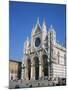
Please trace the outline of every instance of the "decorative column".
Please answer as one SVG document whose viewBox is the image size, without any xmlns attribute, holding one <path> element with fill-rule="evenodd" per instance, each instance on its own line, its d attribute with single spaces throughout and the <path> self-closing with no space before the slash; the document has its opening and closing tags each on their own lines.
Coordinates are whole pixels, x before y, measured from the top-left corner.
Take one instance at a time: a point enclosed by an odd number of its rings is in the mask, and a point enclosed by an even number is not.
<svg viewBox="0 0 68 90">
<path fill-rule="evenodd" d="M 26 65 L 25 68 L 25 80 L 28 80 L 28 71 Z"/>
<path fill-rule="evenodd" d="M 31 79 L 35 80 L 35 61 L 33 57 L 32 56 L 31 63 Z"/>
<path fill-rule="evenodd" d="M 39 78 L 40 78 L 44 77 L 43 66 L 42 60 L 42 56 L 40 52 L 39 63 Z"/>
<path fill-rule="evenodd" d="M 21 79 L 24 80 L 25 79 L 24 75 L 25 77 L 25 67 L 23 63 L 22 64 L 22 68 Z"/>
<path fill-rule="evenodd" d="M 28 73 L 28 63 L 27 62 L 28 58 L 26 56 L 25 65 L 25 80 L 29 80 Z"/>
<path fill-rule="evenodd" d="M 48 78 L 50 81 L 50 61 L 48 57 Z"/>
</svg>

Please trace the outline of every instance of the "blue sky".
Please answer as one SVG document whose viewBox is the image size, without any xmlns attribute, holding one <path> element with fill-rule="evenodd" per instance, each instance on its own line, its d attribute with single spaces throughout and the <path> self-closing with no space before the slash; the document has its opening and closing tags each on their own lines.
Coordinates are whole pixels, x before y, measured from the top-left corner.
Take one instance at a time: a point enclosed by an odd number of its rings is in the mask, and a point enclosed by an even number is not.
<svg viewBox="0 0 68 90">
<path fill-rule="evenodd" d="M 27 37 L 27 35 L 30 39 L 32 28 L 33 24 L 34 26 L 36 25 L 37 17 L 39 17 L 41 26 L 44 18 L 45 18 L 45 20 L 47 27 L 47 31 L 49 27 L 52 24 L 56 32 L 57 36 L 57 40 L 61 42 L 61 43 L 64 42 L 65 36 L 66 25 L 65 21 L 66 23 L 65 19 L 66 17 L 65 10 L 66 12 L 65 8 L 66 9 L 65 5 L 53 4 L 46 4 L 36 3 L 32 3 L 18 2 L 10 1 L 9 6 L 9 33 L 10 31 L 9 35 L 10 39 L 9 37 L 9 59 L 20 60 L 21 62 L 23 55 L 23 44 Z"/>
</svg>

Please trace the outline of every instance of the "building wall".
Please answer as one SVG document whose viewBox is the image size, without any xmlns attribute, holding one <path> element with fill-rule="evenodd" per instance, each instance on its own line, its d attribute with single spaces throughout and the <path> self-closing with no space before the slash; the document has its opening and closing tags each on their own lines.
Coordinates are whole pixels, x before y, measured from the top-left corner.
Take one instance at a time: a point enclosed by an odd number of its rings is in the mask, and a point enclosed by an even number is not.
<svg viewBox="0 0 68 90">
<path fill-rule="evenodd" d="M 64 65 L 56 64 L 53 63 L 52 65 L 53 67 L 53 78 L 57 77 L 62 78 L 66 78 L 66 72 L 65 74 L 66 70 Z"/>
<path fill-rule="evenodd" d="M 21 65 L 20 63 L 22 63 L 17 61 L 11 60 L 9 60 L 9 79 L 11 80 L 12 79 L 13 80 L 18 79 L 19 69 L 21 74 L 21 70 L 20 69 L 22 68 L 18 68 L 22 66 Z M 20 65 L 19 66 L 19 64 L 20 64 Z"/>
<path fill-rule="evenodd" d="M 66 78 L 66 52 L 65 48 L 58 44 L 56 44 L 56 46 L 54 48 L 53 57 L 52 62 L 53 60 L 52 67 L 52 77 L 55 78 L 57 77 L 62 78 Z M 58 56 L 58 54 L 59 54 L 59 55 Z"/>
<path fill-rule="evenodd" d="M 28 80 L 29 80 L 28 73 L 28 64 L 26 63 L 30 57 L 31 63 L 31 79 L 37 79 L 35 78 L 36 74 L 36 72 L 35 68 L 36 70 L 35 62 L 34 58 L 37 57 L 39 58 L 39 71 L 38 69 L 39 73 L 39 77 L 45 77 L 46 74 L 44 75 L 45 70 L 47 74 L 48 71 L 48 78 L 51 78 L 52 76 L 52 79 L 56 77 L 58 77 L 65 78 L 66 76 L 66 65 L 65 67 L 66 63 L 66 51 L 65 46 L 64 48 L 61 44 L 57 43 L 56 36 L 56 32 L 53 27 L 52 24 L 50 27 L 48 33 L 47 31 L 46 24 L 47 23 L 43 22 L 42 26 L 40 25 L 39 20 L 38 20 L 35 27 L 33 27 L 31 35 L 31 42 L 27 37 L 27 39 L 24 44 L 24 60 L 23 58 L 24 62 L 24 69 L 21 71 L 23 71 L 22 73 L 23 79 Z M 47 61 L 47 66 L 45 63 L 41 63 L 43 62 L 43 58 L 41 57 L 44 55 L 46 55 L 46 59 L 45 57 L 44 62 Z"/>
</svg>

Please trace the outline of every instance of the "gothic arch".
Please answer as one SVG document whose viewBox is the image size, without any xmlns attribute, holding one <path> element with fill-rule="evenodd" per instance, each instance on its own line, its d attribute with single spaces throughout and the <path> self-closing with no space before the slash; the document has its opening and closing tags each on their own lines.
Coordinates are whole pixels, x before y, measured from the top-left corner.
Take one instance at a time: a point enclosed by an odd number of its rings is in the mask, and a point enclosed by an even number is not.
<svg viewBox="0 0 68 90">
<path fill-rule="evenodd" d="M 26 62 L 27 73 L 28 75 L 28 80 L 30 80 L 31 74 L 31 59 L 29 57 Z"/>
<path fill-rule="evenodd" d="M 43 70 L 42 70 L 44 74 L 44 78 L 46 76 L 48 76 L 48 64 L 47 59 L 47 55 L 43 54 L 42 57 L 42 64 Z"/>
<path fill-rule="evenodd" d="M 36 55 L 34 58 L 34 62 L 35 70 L 35 79 L 38 80 L 39 78 L 39 59 Z"/>
</svg>

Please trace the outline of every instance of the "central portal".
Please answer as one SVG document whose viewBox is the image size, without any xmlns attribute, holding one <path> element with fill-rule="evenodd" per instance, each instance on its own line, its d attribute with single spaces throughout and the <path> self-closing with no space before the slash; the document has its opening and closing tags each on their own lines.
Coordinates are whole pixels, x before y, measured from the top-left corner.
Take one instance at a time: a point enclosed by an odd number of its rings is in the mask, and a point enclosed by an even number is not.
<svg viewBox="0 0 68 90">
<path fill-rule="evenodd" d="M 44 55 L 42 57 L 42 63 L 43 67 L 44 77 L 47 76 L 48 76 L 48 66 L 47 57 L 48 56 Z"/>
<path fill-rule="evenodd" d="M 38 80 L 39 78 L 39 58 L 37 57 L 34 58 L 35 62 L 35 80 Z"/>
</svg>

